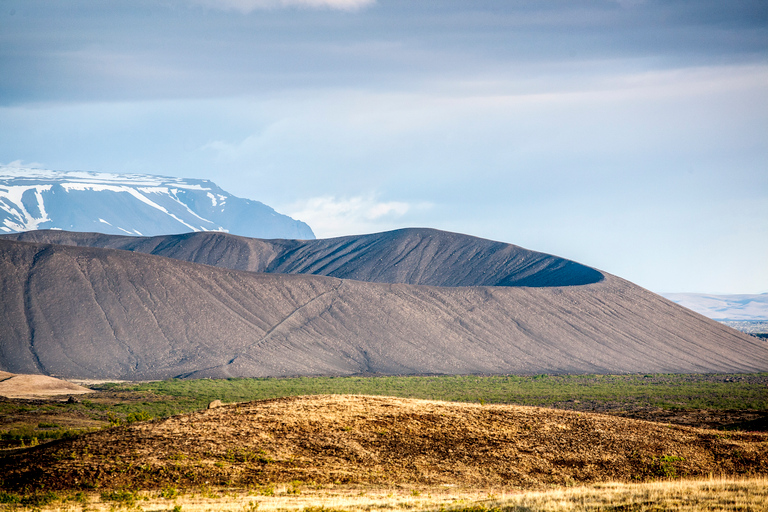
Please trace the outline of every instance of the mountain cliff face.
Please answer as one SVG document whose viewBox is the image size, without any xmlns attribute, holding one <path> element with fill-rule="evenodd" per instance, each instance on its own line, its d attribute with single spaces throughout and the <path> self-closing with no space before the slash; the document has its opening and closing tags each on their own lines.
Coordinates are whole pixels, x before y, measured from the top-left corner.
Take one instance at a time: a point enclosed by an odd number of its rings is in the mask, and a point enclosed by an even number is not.
<svg viewBox="0 0 768 512">
<path fill-rule="evenodd" d="M 768 345 L 763 341 L 744 335 L 617 277 L 572 262 L 496 242 L 431 230 L 403 230 L 382 234 L 329 240 L 314 246 L 292 241 L 271 242 L 207 233 L 175 237 L 135 238 L 47 231 L 14 236 L 29 239 L 54 234 L 69 245 L 0 239 L 0 371 L 86 378 L 155 379 L 174 377 L 208 377 L 381 374 L 686 373 L 768 371 Z M 72 246 L 73 239 L 105 245 L 133 242 L 147 252 L 184 255 L 198 263 L 113 248 Z M 238 271 L 236 267 L 298 270 L 347 274 L 352 277 Z"/>
<path fill-rule="evenodd" d="M 145 236 L 202 231 L 223 231 L 251 237 L 272 238 L 313 239 L 314 235 L 307 224 L 278 213 L 260 202 L 233 196 L 210 181 L 135 174 L 116 174 L 81 172 L 68 172 L 0 167 L 0 234 L 40 229 L 55 229 Z"/>
</svg>

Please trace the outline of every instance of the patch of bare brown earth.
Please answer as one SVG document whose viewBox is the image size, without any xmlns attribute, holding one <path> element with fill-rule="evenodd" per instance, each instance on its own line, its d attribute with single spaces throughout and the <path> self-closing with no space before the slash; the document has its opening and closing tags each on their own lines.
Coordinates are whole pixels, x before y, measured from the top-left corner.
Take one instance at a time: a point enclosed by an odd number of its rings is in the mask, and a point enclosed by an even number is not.
<svg viewBox="0 0 768 512">
<path fill-rule="evenodd" d="M 465 404 L 383 397 L 337 395 L 287 398 L 228 405 L 167 419 L 110 429 L 3 455 L 0 464 L 5 467 L 3 487 L 10 489 L 119 488 L 162 488 L 168 485 L 187 487 L 206 485 L 248 486 L 297 480 L 321 483 L 458 485 L 538 488 L 553 484 L 648 480 L 655 478 L 711 475 L 768 475 L 768 434 L 706 430 L 588 413 L 516 406 Z"/>
<path fill-rule="evenodd" d="M 69 395 L 89 393 L 93 393 L 93 390 L 59 379 L 43 375 L 37 375 L 25 374 L 19 375 L 6 372 L 0 372 L 0 396 L 10 398 L 32 399 L 37 398 L 64 395 Z"/>
</svg>

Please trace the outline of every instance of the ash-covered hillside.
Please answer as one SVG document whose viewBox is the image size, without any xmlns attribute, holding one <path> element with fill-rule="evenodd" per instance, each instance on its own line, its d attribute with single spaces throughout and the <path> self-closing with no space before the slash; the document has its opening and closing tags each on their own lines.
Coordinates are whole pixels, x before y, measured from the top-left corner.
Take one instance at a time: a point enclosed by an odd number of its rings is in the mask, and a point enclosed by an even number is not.
<svg viewBox="0 0 768 512">
<path fill-rule="evenodd" d="M 683 373 L 768 371 L 768 345 L 706 318 L 620 278 L 559 258 L 441 231 L 407 231 L 323 241 L 311 252 L 305 243 L 238 240 L 229 236 L 148 239 L 130 239 L 169 255 L 176 249 L 191 258 L 197 252 L 203 262 L 293 270 L 302 261 L 306 272 L 345 272 L 353 278 L 247 271 L 110 248 L 0 240 L 0 371 L 86 378 L 155 379 L 174 377 L 246 377 L 311 375 L 396 374 Z M 85 239 L 117 242 L 121 239 L 91 235 Z M 200 245 L 186 246 L 181 241 L 191 239 Z"/>
<path fill-rule="evenodd" d="M 312 274 L 370 282 L 441 286 L 571 286 L 595 283 L 603 279 L 602 273 L 596 269 L 559 257 L 526 249 L 518 246 L 457 233 L 421 228 L 408 228 L 388 232 L 315 240 L 255 239 L 214 232 L 203 232 L 151 237 L 133 237 L 48 230 L 33 231 L 0 237 L 22 241 L 78 246 L 118 249 L 147 253 L 197 263 L 252 272 L 283 274 Z"/>
</svg>

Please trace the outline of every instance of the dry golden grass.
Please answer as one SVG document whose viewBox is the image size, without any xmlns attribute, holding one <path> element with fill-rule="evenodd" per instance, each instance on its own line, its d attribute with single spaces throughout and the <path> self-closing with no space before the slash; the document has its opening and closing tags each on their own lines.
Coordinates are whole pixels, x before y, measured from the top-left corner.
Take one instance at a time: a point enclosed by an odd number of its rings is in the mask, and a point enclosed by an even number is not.
<svg viewBox="0 0 768 512">
<path fill-rule="evenodd" d="M 223 490 L 185 493 L 169 498 L 162 498 L 158 492 L 138 492 L 135 500 L 123 501 L 105 500 L 98 494 L 91 493 L 80 496 L 80 501 L 62 499 L 46 506 L 34 508 L 43 512 L 66 512 L 131 510 L 149 512 L 219 512 L 279 511 L 322 512 L 462 511 L 468 512 L 587 511 L 677 511 L 681 512 L 722 511 L 758 512 L 768 510 L 768 478 L 738 479 L 716 478 L 714 479 L 663 481 L 638 484 L 612 483 L 538 491 L 514 491 L 494 489 L 458 489 L 443 487 L 415 487 L 375 488 L 333 485 L 321 488 L 302 488 L 299 495 L 291 485 L 274 486 L 274 495 L 266 496 L 257 490 Z M 30 510 L 18 505 L 0 505 L 0 510 Z"/>
<path fill-rule="evenodd" d="M 106 430 L 2 455 L 3 487 L 8 490 L 162 489 L 167 486 L 192 489 L 207 485 L 245 488 L 298 480 L 315 485 L 453 485 L 463 488 L 501 487 L 536 490 L 550 486 L 581 485 L 613 481 L 644 481 L 667 477 L 696 478 L 711 474 L 750 477 L 768 477 L 768 433 L 729 433 L 599 415 L 528 407 L 453 403 L 383 397 L 334 395 L 290 398 L 235 404 L 172 418 Z"/>
<path fill-rule="evenodd" d="M 526 510 L 547 511 L 670 511 L 691 512 L 716 510 L 721 511 L 768 511 L 768 478 L 756 478 L 754 479 L 718 479 L 663 481 L 638 484 L 617 483 L 597 484 L 593 486 L 561 489 L 543 492 L 529 492 L 503 500 L 492 506 L 505 510 L 522 511 Z"/>
</svg>

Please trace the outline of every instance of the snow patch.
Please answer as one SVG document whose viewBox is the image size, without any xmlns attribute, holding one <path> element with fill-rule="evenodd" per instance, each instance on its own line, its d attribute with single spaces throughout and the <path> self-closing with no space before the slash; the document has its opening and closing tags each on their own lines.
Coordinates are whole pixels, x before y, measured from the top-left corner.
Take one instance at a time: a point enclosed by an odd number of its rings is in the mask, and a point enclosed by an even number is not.
<svg viewBox="0 0 768 512">
<path fill-rule="evenodd" d="M 145 204 L 162 212 L 193 231 L 200 231 L 200 229 L 194 227 L 169 211 L 165 208 L 146 197 L 141 191 L 148 193 L 163 194 L 169 197 L 168 188 L 162 187 L 157 187 L 145 188 L 147 187 L 135 188 L 130 186 L 118 185 L 110 185 L 87 183 L 69 183 L 61 185 L 68 193 L 72 190 L 83 191 L 89 190 L 98 191 L 110 191 L 118 193 L 126 193 Z"/>
<path fill-rule="evenodd" d="M 205 187 L 200 183 L 192 183 L 188 180 L 183 178 L 138 174 L 122 174 L 80 171 L 57 171 L 25 167 L 19 167 L 0 165 L 0 182 L 8 178 L 19 180 L 38 180 L 53 181 L 63 183 L 67 182 L 97 184 L 129 184 L 136 187 L 141 186 L 158 187 L 172 185 L 183 189 L 204 191 L 213 189 L 209 187 Z"/>
<path fill-rule="evenodd" d="M 43 203 L 42 192 L 52 189 L 52 185 L 22 185 L 12 186 L 13 185 L 0 188 L 0 197 L 3 210 L 9 213 L 16 221 L 6 218 L 4 224 L 14 230 L 19 231 L 33 230 L 38 229 L 39 224 L 50 220 L 48 216 Z M 24 206 L 22 199 L 24 193 L 30 190 L 34 190 L 35 195 L 40 213 L 40 217 L 33 216 Z"/>
<path fill-rule="evenodd" d="M 177 202 L 182 206 L 192 215 L 205 222 L 213 224 L 213 221 L 207 220 L 209 219 L 204 218 L 195 212 L 185 203 L 179 199 L 177 195 L 177 190 L 173 189 L 171 192 L 171 198 Z M 205 228 L 201 227 L 201 230 L 205 230 Z M 208 195 L 210 196 L 210 192 Z"/>
<path fill-rule="evenodd" d="M 45 208 L 44 200 L 42 196 L 42 191 L 49 190 L 53 187 L 49 185 L 47 186 L 35 187 L 35 196 L 37 200 L 37 206 L 40 213 L 40 219 L 38 223 L 46 222 L 51 220 L 49 217 Z"/>
</svg>

